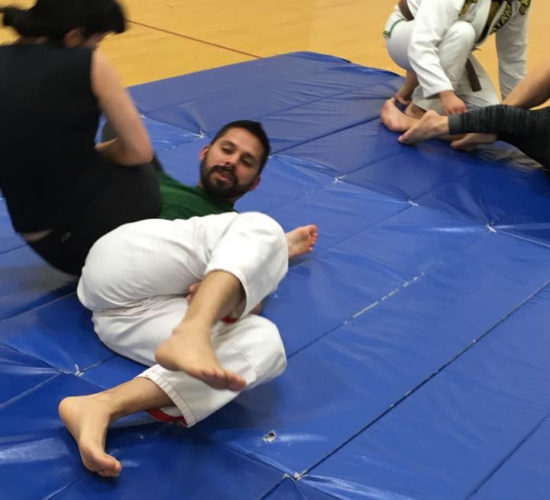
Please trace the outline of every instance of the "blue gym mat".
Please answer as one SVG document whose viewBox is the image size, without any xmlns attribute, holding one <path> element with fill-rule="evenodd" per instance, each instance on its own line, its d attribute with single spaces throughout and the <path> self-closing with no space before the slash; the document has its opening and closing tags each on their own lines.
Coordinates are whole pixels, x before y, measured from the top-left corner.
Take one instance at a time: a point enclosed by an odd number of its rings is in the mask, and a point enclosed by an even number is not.
<svg viewBox="0 0 550 500">
<path fill-rule="evenodd" d="M 325 55 L 293 53 L 151 83 L 131 89 L 166 171 L 184 182 L 195 184 L 198 174 L 198 153 L 222 124 L 241 117 L 262 121 L 272 141 L 273 151 L 259 188 L 238 202 L 237 209 L 266 211 L 287 229 L 316 222 L 320 235 L 315 251 L 294 263 L 278 291 L 267 299 L 263 313 L 279 325 L 290 363 L 281 378 L 239 396 L 234 402 L 191 429 L 155 422 L 143 413 L 117 422 L 108 434 L 107 449 L 124 464 L 119 480 L 104 480 L 82 467 L 76 445 L 57 416 L 57 405 L 64 396 L 96 392 L 125 381 L 142 370 L 140 365 L 114 354 L 96 339 L 89 316 L 74 295 L 74 280 L 49 268 L 12 232 L 3 201 L 0 207 L 0 499 L 209 499 L 440 499 L 455 498 L 548 499 L 550 482 L 550 178 L 543 170 L 457 152 L 434 140 L 415 147 L 402 146 L 378 120 L 380 106 L 399 86 L 399 76 Z"/>
</svg>

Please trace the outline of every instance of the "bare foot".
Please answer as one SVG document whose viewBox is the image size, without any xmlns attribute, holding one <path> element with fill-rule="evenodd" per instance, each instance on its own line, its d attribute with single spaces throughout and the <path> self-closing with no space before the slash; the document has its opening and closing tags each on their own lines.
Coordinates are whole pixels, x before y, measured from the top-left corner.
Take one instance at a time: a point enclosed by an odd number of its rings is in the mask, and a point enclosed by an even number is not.
<svg viewBox="0 0 550 500">
<path fill-rule="evenodd" d="M 189 375 L 200 380 L 217 389 L 227 389 L 233 391 L 240 391 L 247 385 L 246 381 L 239 375 L 223 368 L 215 355 L 210 342 L 210 331 L 207 335 L 197 330 L 203 328 L 191 322 L 183 323 L 176 328 L 171 336 L 156 349 L 155 358 L 160 365 L 169 370 L 176 371 L 184 371 Z"/>
<path fill-rule="evenodd" d="M 59 414 L 67 428 L 77 443 L 83 464 L 89 470 L 105 477 L 115 477 L 119 475 L 122 467 L 118 460 L 105 452 L 105 442 L 107 429 L 112 416 L 111 409 L 106 399 L 99 395 L 90 395 L 91 396 L 70 397 L 63 399 L 59 406 Z"/>
<path fill-rule="evenodd" d="M 395 104 L 395 98 L 392 97 L 383 104 L 381 111 L 381 120 L 388 129 L 395 132 L 404 132 L 416 123 L 415 119 L 408 116 L 398 109 Z"/>
<path fill-rule="evenodd" d="M 469 133 L 459 139 L 452 142 L 451 146 L 456 149 L 468 151 L 472 150 L 476 146 L 482 144 L 490 144 L 496 141 L 498 137 L 496 134 L 484 133 Z"/>
<path fill-rule="evenodd" d="M 439 115 L 438 113 L 432 110 L 428 110 L 422 117 L 419 121 L 418 121 L 402 135 L 397 139 L 404 144 L 413 144 L 445 134 L 449 132 L 448 125 L 448 117 Z"/>
<path fill-rule="evenodd" d="M 311 252 L 318 238 L 318 233 L 317 226 L 313 224 L 298 227 L 291 231 L 285 234 L 288 248 L 289 258 L 297 257 L 307 253 Z"/>
</svg>

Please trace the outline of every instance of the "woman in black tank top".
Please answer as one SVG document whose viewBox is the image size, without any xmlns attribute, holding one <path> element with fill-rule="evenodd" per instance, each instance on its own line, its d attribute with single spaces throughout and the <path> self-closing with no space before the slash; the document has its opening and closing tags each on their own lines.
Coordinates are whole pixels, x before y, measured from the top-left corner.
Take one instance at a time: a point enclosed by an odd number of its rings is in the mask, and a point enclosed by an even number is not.
<svg viewBox="0 0 550 500">
<path fill-rule="evenodd" d="M 98 238 L 122 224 L 157 216 L 160 209 L 160 194 L 154 167 L 150 164 L 152 149 L 147 133 L 135 108 L 109 62 L 94 50 L 103 37 L 110 32 L 119 33 L 125 31 L 125 20 L 122 10 L 115 0 L 38 0 L 29 11 L 6 6 L 0 9 L 4 24 L 15 29 L 20 37 L 14 44 L 0 46 L 0 170 L 0 188 L 5 199 L 14 229 L 51 265 L 71 274 L 79 274 L 89 249 Z M 116 139 L 94 144 L 101 112 L 105 114 L 115 133 Z"/>
</svg>

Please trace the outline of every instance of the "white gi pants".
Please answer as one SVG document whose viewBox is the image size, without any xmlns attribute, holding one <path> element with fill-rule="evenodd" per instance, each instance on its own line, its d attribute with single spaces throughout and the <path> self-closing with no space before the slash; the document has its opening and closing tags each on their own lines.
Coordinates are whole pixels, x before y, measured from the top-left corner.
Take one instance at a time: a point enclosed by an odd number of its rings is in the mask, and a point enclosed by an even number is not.
<svg viewBox="0 0 550 500">
<path fill-rule="evenodd" d="M 484 107 L 501 103 L 498 94 L 489 76 L 483 67 L 471 53 L 475 45 L 475 31 L 471 24 L 463 21 L 457 21 L 447 31 L 438 47 L 438 52 L 441 66 L 450 81 L 457 96 L 462 99 L 469 109 Z M 389 54 L 396 64 L 407 70 L 413 69 L 408 57 L 408 49 L 415 20 L 408 21 L 395 11 L 390 17 L 386 26 L 385 33 L 386 46 Z M 441 114 L 443 109 L 439 96 L 425 96 L 419 84 L 412 96 L 412 103 L 425 110 L 434 110 Z M 465 70 L 465 63 L 470 58 L 480 83 L 481 90 L 473 92 Z M 418 66 L 422 66 L 422 61 L 417 61 Z"/>
<path fill-rule="evenodd" d="M 169 396 L 175 406 L 162 410 L 172 416 L 182 415 L 187 426 L 191 426 L 234 399 L 239 393 L 215 389 L 183 372 L 166 370 L 155 362 L 154 353 L 157 346 L 168 338 L 187 311 L 186 295 L 191 284 L 201 280 L 211 271 L 220 270 L 229 272 L 238 278 L 245 290 L 246 302 L 241 319 L 228 325 L 220 321 L 212 330 L 213 348 L 222 366 L 241 375 L 247 382 L 249 389 L 282 373 L 286 365 L 285 351 L 276 326 L 265 318 L 248 312 L 276 287 L 288 269 L 288 252 L 284 231 L 274 220 L 263 214 L 251 212 L 241 214 L 229 213 L 172 221 L 155 219 L 126 224 L 103 236 L 90 250 L 77 289 L 78 296 L 83 305 L 93 311 L 93 323 L 99 338 L 110 348 L 120 354 L 151 367 L 139 375 L 153 381 Z"/>
</svg>

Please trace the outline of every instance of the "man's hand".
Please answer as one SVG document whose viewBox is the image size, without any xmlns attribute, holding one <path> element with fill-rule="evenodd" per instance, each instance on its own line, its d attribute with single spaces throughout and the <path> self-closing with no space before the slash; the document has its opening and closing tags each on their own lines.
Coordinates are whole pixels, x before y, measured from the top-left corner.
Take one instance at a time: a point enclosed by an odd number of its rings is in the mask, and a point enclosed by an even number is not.
<svg viewBox="0 0 550 500">
<path fill-rule="evenodd" d="M 443 106 L 444 114 L 449 115 L 466 112 L 467 108 L 464 102 L 452 91 L 444 91 L 439 94 Z"/>
</svg>

